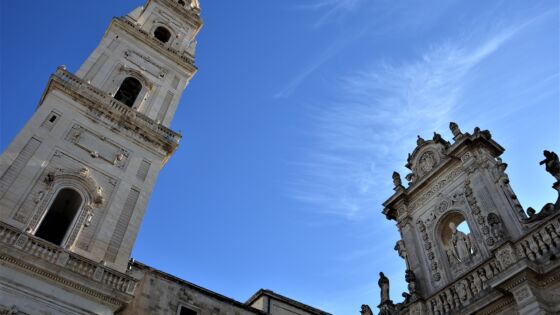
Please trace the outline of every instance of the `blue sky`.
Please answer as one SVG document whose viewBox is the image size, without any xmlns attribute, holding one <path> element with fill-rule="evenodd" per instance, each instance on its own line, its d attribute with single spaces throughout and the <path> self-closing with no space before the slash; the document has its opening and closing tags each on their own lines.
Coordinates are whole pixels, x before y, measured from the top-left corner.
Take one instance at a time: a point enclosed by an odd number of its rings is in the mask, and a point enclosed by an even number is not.
<svg viewBox="0 0 560 315">
<path fill-rule="evenodd" d="M 392 248 L 399 236 L 395 225 L 380 214 L 382 202 L 392 194 L 391 173 L 396 170 L 404 174 L 406 155 L 414 149 L 417 134 L 429 138 L 435 130 L 449 139 L 448 121 L 456 121 L 465 132 L 477 126 L 491 131 L 495 139 L 507 149 L 502 159 L 508 163 L 511 182 L 523 205 L 538 208 L 554 199 L 551 177 L 538 165 L 544 148 L 560 152 L 560 12 L 558 1 L 417 1 L 361 0 L 201 1 L 205 25 L 198 38 L 197 61 L 200 70 L 185 92 L 172 126 L 184 134 L 180 148 L 160 174 L 133 255 L 136 259 L 177 276 L 242 301 L 263 286 L 336 314 L 357 314 L 362 303 L 378 305 L 377 273 L 383 270 L 391 280 L 392 299 L 400 301 L 400 292 L 405 291 L 404 264 Z M 98 43 L 112 16 L 125 15 L 143 0 L 112 0 L 80 1 L 0 1 L 0 147 L 3 151 L 33 112 L 49 77 L 61 63 L 75 72 Z"/>
</svg>

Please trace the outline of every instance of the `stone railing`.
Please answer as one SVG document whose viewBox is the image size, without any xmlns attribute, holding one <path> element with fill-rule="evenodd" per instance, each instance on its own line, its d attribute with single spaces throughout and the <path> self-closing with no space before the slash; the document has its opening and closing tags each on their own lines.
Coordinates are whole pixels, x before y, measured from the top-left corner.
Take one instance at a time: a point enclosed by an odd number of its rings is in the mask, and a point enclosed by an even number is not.
<svg viewBox="0 0 560 315">
<path fill-rule="evenodd" d="M 428 299 L 426 304 L 432 314 L 447 314 L 465 307 L 474 299 L 484 294 L 489 285 L 495 277 L 520 260 L 526 259 L 529 261 L 537 263 L 548 263 L 552 257 L 556 257 L 560 252 L 560 214 L 531 231 L 525 236 L 511 244 L 505 244 L 495 251 L 495 256 L 480 266 L 474 269 L 464 276 L 456 280 L 451 284 Z"/>
<path fill-rule="evenodd" d="M 34 236 L 30 234 L 19 231 L 15 228 L 0 221 L 0 245 L 8 246 L 22 252 L 21 257 L 32 256 L 40 260 L 37 263 L 44 267 L 45 263 L 62 267 L 73 273 L 102 284 L 111 292 L 116 291 L 128 295 L 133 295 L 136 286 L 138 281 L 132 277 L 106 267 L 102 264 L 93 261 L 64 249 Z M 30 261 L 23 261 L 23 263 L 34 263 Z M 65 284 L 72 280 L 65 279 Z M 58 277 L 62 274 L 58 272 Z"/>
<path fill-rule="evenodd" d="M 119 101 L 116 100 L 108 94 L 69 72 L 63 67 L 59 67 L 53 76 L 54 79 L 70 89 L 87 97 L 87 98 L 105 106 L 108 110 L 124 115 L 133 120 L 135 125 L 139 127 L 142 127 L 153 132 L 166 140 L 176 146 L 179 142 L 181 135 L 160 124 L 157 123 L 152 119 L 143 114 L 131 109 Z"/>
<path fill-rule="evenodd" d="M 139 26 L 129 19 L 125 17 L 120 17 L 115 19 L 123 23 L 137 31 L 138 33 L 142 34 L 143 38 L 151 44 L 155 45 L 159 47 L 165 51 L 171 53 L 182 61 L 194 67 L 195 66 L 194 59 L 193 55 L 186 51 L 180 51 L 169 46 L 168 44 L 164 43 L 152 36 L 147 32 L 141 29 Z"/>
<path fill-rule="evenodd" d="M 516 242 L 515 248 L 519 257 L 527 259 L 534 262 L 544 262 L 550 259 L 552 254 L 560 253 L 560 216 L 557 216 L 546 222 L 545 224 L 541 225 L 530 233 Z"/>
</svg>

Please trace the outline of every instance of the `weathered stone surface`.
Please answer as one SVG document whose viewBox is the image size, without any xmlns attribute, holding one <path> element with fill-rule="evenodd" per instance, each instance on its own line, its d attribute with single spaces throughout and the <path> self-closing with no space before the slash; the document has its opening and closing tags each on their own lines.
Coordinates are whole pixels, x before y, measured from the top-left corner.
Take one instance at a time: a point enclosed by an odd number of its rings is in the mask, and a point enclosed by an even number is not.
<svg viewBox="0 0 560 315">
<path fill-rule="evenodd" d="M 546 314 L 560 312 L 559 286 L 560 262 L 557 258 L 560 253 L 560 213 L 554 210 L 554 204 L 538 214 L 527 216 L 514 194 L 505 171 L 507 166 L 499 157 L 505 150 L 492 139 L 490 132 L 476 128 L 472 134 L 461 132 L 457 124 L 451 122 L 450 126 L 455 142 L 449 143 L 436 134 L 432 140 L 417 139 L 418 146 L 408 158 L 407 167 L 413 171 L 407 177 L 409 184 L 407 188 L 399 189 L 383 204 L 385 217 L 396 221 L 402 237 L 395 248 L 406 261 L 410 292 L 404 293 L 405 301 L 394 305 L 380 304 L 380 314 Z M 540 163 L 547 165 L 547 170 L 557 179 L 557 156 L 545 150 L 545 160 Z M 400 184 L 396 178 L 393 173 L 393 183 Z M 463 230 L 458 229 L 462 222 Z"/>
</svg>

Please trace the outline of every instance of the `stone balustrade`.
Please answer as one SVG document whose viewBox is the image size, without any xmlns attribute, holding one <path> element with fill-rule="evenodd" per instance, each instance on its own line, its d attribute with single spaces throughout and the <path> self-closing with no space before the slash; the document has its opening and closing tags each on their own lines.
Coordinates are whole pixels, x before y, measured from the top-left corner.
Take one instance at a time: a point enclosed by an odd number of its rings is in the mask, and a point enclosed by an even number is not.
<svg viewBox="0 0 560 315">
<path fill-rule="evenodd" d="M 483 295 L 493 278 L 504 271 L 518 259 L 526 259 L 533 262 L 545 262 L 556 256 L 560 251 L 560 214 L 553 219 L 529 232 L 526 236 L 514 242 L 513 247 L 505 245 L 505 250 L 497 249 L 495 257 L 455 281 L 453 285 L 447 287 L 437 293 L 428 299 L 426 304 L 431 314 L 439 315 L 452 313 L 469 305 L 471 300 Z M 508 248 L 512 248 L 511 253 L 508 253 Z M 512 257 L 508 255 L 514 255 L 518 258 Z"/>
<path fill-rule="evenodd" d="M 533 261 L 542 262 L 550 259 L 551 255 L 560 252 L 560 215 L 555 216 L 557 217 L 550 219 L 547 223 L 542 225 L 518 241 L 517 241 L 515 246 L 518 256 Z"/>
<path fill-rule="evenodd" d="M 143 114 L 131 109 L 119 101 L 116 100 L 108 94 L 69 72 L 60 66 L 52 77 L 56 80 L 72 90 L 85 96 L 89 99 L 103 105 L 109 110 L 126 116 L 134 121 L 134 124 L 140 127 L 144 127 L 162 137 L 167 141 L 171 142 L 175 147 L 179 142 L 181 135 L 160 124 Z"/>
<path fill-rule="evenodd" d="M 42 266 L 46 263 L 62 267 L 74 273 L 92 280 L 103 285 L 107 289 L 112 292 L 116 291 L 126 295 L 132 295 L 138 281 L 132 277 L 106 267 L 101 263 L 95 262 L 50 243 L 34 236 L 30 234 L 19 231 L 15 228 L 0 221 L 0 246 L 4 245 L 22 252 L 27 255 L 35 257 Z M 28 260 L 27 263 L 32 263 Z"/>
</svg>

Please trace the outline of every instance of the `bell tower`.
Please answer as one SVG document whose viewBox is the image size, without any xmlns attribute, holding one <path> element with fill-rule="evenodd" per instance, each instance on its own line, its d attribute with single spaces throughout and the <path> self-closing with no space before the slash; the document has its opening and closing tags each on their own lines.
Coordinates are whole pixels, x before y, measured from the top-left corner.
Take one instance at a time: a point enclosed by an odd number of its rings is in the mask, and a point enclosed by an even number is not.
<svg viewBox="0 0 560 315">
<path fill-rule="evenodd" d="M 194 61 L 197 34 L 202 25 L 198 0 L 148 0 L 146 4 L 127 15 L 113 19 L 98 46 L 74 75 L 61 65 L 52 76 L 33 115 L 0 158 L 0 245 L 2 249 L 2 260 L 16 266 L 39 263 L 26 268 L 27 274 L 33 270 L 51 270 L 61 267 L 79 269 L 76 264 L 85 264 L 87 272 L 80 269 L 81 275 L 110 285 L 109 292 L 117 287 L 125 296 L 133 294 L 135 281 L 124 274 L 151 193 L 159 172 L 177 147 L 181 136 L 169 128 L 182 93 L 197 70 Z M 8 281 L 17 283 L 26 276 L 15 276 Z M 107 295 L 107 299 L 117 303 L 114 292 Z M 10 272 L 0 272 L 0 284 L 6 280 L 1 277 Z M 48 278 L 62 277 L 54 274 Z M 111 273 L 113 280 L 106 279 Z"/>
</svg>

